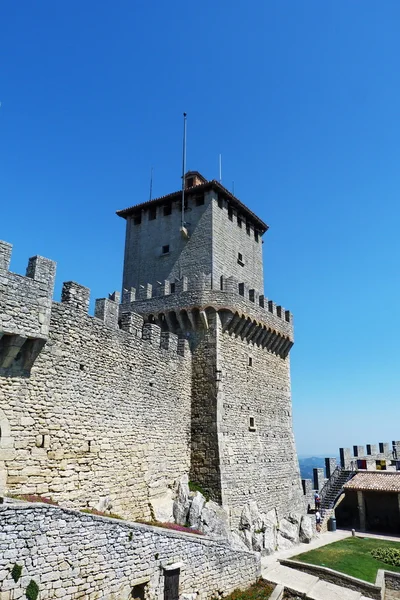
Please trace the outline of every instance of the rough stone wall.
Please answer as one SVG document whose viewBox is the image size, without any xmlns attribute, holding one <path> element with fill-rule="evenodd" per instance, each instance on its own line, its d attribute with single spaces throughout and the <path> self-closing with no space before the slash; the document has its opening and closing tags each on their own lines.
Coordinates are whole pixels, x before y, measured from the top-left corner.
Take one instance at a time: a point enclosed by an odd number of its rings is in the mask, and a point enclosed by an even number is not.
<svg viewBox="0 0 400 600">
<path fill-rule="evenodd" d="M 304 499 L 292 426 L 292 413 L 289 357 L 284 359 L 237 336 L 224 333 L 219 335 L 218 354 L 218 364 L 221 375 L 220 394 L 222 399 L 219 420 L 221 475 L 224 504 L 230 508 L 232 525 L 237 525 L 243 504 L 252 500 L 256 502 L 261 513 L 276 508 L 279 518 L 291 512 L 304 512 Z"/>
<path fill-rule="evenodd" d="M 216 313 L 210 319 L 210 330 L 189 335 L 193 358 L 192 381 L 191 458 L 190 479 L 201 485 L 204 491 L 216 502 L 222 503 L 219 446 L 217 419 L 217 398 L 218 374 L 216 366 L 217 356 L 217 331 L 215 325 L 217 317 Z"/>
<path fill-rule="evenodd" d="M 18 356 L 20 370 L 28 370 L 45 342 L 48 334 L 55 273 L 55 263 L 45 258 L 37 256 L 30 259 L 28 265 L 25 277 L 9 271 L 12 246 L 6 242 L 0 241 L 0 369 L 8 369 Z"/>
<path fill-rule="evenodd" d="M 17 370 L 0 376 L 0 398 L 2 435 L 0 441 L 0 473 L 4 479 L 6 473 L 8 490 L 13 493 L 46 495 L 70 506 L 101 506 L 109 496 L 114 512 L 131 517 L 150 516 L 149 502 L 170 492 L 169 486 L 184 473 L 190 470 L 190 421 L 191 361 L 187 345 L 180 343 L 178 350 L 187 356 L 177 354 L 178 339 L 172 335 L 163 336 L 160 344 L 161 330 L 155 326 L 145 326 L 142 333 L 143 319 L 134 314 L 127 325 L 134 334 L 108 326 L 100 320 L 87 315 L 85 302 L 77 301 L 83 294 L 71 294 L 70 289 L 63 303 L 53 303 L 48 341 L 36 360 L 28 376 L 21 376 Z"/>
<path fill-rule="evenodd" d="M 254 226 L 249 224 L 249 234 L 247 233 L 245 217 L 233 209 L 232 214 L 232 220 L 228 219 L 228 203 L 223 200 L 221 208 L 218 204 L 217 199 L 213 199 L 212 231 L 213 255 L 212 273 L 214 285 L 217 289 L 221 275 L 227 277 L 232 276 L 262 294 L 264 289 L 263 276 L 262 245 L 261 234 L 256 242 Z M 238 253 L 242 254 L 244 266 L 238 263 Z M 237 216 L 241 217 L 242 227 L 238 226 Z"/>
<path fill-rule="evenodd" d="M 174 564 L 180 564 L 180 595 L 194 593 L 201 600 L 218 596 L 221 591 L 227 593 L 238 587 L 245 587 L 253 583 L 259 574 L 259 559 L 256 555 L 241 551 L 233 551 L 229 546 L 191 534 L 182 534 L 156 528 L 88 515 L 58 508 L 27 504 L 18 506 L 0 505 L 0 563 L 1 597 L 5 600 L 15 600 L 24 596 L 26 588 L 31 580 L 35 581 L 39 588 L 41 600 L 57 598 L 72 600 L 84 598 L 91 600 L 103 598 L 119 600 L 131 598 L 132 587 L 138 583 L 148 582 L 145 596 L 149 600 L 163 599 L 165 569 Z M 16 584 L 9 573 L 15 564 L 22 566 L 22 577 Z"/>
<path fill-rule="evenodd" d="M 128 217 L 126 228 L 125 257 L 124 265 L 123 288 L 128 289 L 149 283 L 154 286 L 165 280 L 172 280 L 196 272 L 211 272 L 212 251 L 211 247 L 212 193 L 206 193 L 204 205 L 196 206 L 195 195 L 187 195 L 188 208 L 185 212 L 185 223 L 190 237 L 183 237 L 180 231 L 181 225 L 181 208 L 179 202 L 172 205 L 172 211 L 170 215 L 164 217 L 162 205 L 157 207 L 157 219 L 149 220 L 149 210 L 142 211 L 142 219 L 140 225 L 135 225 L 133 217 Z M 169 245 L 169 252 L 163 256 L 161 248 L 165 245 Z"/>
</svg>

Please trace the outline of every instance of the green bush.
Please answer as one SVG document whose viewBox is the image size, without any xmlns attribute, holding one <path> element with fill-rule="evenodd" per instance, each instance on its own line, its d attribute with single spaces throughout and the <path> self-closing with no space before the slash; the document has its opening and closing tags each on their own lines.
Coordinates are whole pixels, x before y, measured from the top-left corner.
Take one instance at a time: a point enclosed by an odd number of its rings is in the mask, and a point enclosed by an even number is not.
<svg viewBox="0 0 400 600">
<path fill-rule="evenodd" d="M 197 482 L 189 481 L 188 485 L 191 492 L 199 492 L 205 497 L 206 501 L 207 502 L 208 502 L 210 498 L 208 493 L 204 491 L 204 489 L 200 486 L 202 485 L 195 483 Z"/>
<path fill-rule="evenodd" d="M 400 550 L 395 548 L 386 548 L 380 547 L 371 551 L 371 555 L 376 559 L 393 566 L 400 567 Z"/>
<path fill-rule="evenodd" d="M 11 575 L 15 583 L 17 583 L 21 576 L 23 567 L 21 565 L 15 564 L 14 565 L 11 571 Z"/>
<path fill-rule="evenodd" d="M 34 580 L 31 580 L 26 590 L 26 597 L 30 600 L 37 600 L 37 599 L 39 592 L 39 588 L 37 584 Z"/>
</svg>

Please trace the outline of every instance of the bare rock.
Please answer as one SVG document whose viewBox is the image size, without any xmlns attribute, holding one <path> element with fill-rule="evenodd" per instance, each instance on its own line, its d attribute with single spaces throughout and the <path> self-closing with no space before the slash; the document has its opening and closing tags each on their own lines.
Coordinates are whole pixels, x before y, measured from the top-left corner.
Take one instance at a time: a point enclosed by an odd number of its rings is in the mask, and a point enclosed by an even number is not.
<svg viewBox="0 0 400 600">
<path fill-rule="evenodd" d="M 216 503 L 212 501 L 210 501 L 205 504 L 201 514 L 201 523 L 200 528 L 205 535 L 228 538 L 230 533 L 228 516 L 224 509 Z"/>
<path fill-rule="evenodd" d="M 276 526 L 270 522 L 267 522 L 265 527 L 264 536 L 264 547 L 263 554 L 269 555 L 275 552 L 277 544 L 277 533 Z"/>
<path fill-rule="evenodd" d="M 244 530 L 250 530 L 251 528 L 251 515 L 250 508 L 248 504 L 246 504 L 242 512 L 239 525 L 239 529 Z"/>
<path fill-rule="evenodd" d="M 301 542 L 309 543 L 313 537 L 313 528 L 312 521 L 311 517 L 307 515 L 303 515 L 300 525 L 300 530 L 299 537 Z"/>
<path fill-rule="evenodd" d="M 249 541 L 250 545 L 244 541 L 245 536 L 244 533 L 246 532 L 242 532 L 239 534 L 235 532 L 231 532 L 229 538 L 230 543 L 233 549 L 241 551 L 247 551 L 252 548 L 251 547 L 251 540 Z"/>
<path fill-rule="evenodd" d="M 299 531 L 298 525 L 289 521 L 289 520 L 285 518 L 280 521 L 279 527 L 279 534 L 293 543 L 296 543 L 298 540 L 298 529 Z"/>
<path fill-rule="evenodd" d="M 174 504 L 173 495 L 173 490 L 167 489 L 164 494 L 160 495 L 156 497 L 151 500 L 151 504 L 154 515 L 157 521 L 164 522 L 174 522 L 174 517 L 173 508 Z"/>
<path fill-rule="evenodd" d="M 279 550 L 283 550 L 290 549 L 294 544 L 294 542 L 285 537 L 281 534 L 281 531 L 277 531 L 277 549 Z"/>
<path fill-rule="evenodd" d="M 201 528 L 201 514 L 206 501 L 205 497 L 201 493 L 197 491 L 194 496 L 191 502 L 189 511 L 188 520 L 190 527 L 197 528 Z"/>
<path fill-rule="evenodd" d="M 264 533 L 262 532 L 253 532 L 252 537 L 252 549 L 257 552 L 262 552 L 264 545 Z"/>
<path fill-rule="evenodd" d="M 186 525 L 190 506 L 188 477 L 185 473 L 179 481 L 178 488 L 177 497 L 173 504 L 173 516 L 176 523 L 180 525 Z"/>
</svg>

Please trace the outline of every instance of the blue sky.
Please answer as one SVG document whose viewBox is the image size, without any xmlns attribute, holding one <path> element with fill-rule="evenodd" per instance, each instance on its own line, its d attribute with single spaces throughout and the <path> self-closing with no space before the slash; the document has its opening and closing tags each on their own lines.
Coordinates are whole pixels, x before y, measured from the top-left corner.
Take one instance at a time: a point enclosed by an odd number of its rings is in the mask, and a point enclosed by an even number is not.
<svg viewBox="0 0 400 600">
<path fill-rule="evenodd" d="M 271 0 L 182 2 L 105 0 L 19 2 L 4 0 L 0 9 L 0 237 L 14 244 L 12 271 L 24 272 L 28 256 L 40 254 L 58 261 L 56 300 L 63 281 L 73 279 L 91 288 L 93 300 L 121 287 L 124 223 L 114 211 L 148 199 L 150 168 L 154 167 L 153 196 L 162 195 L 180 187 L 182 111 L 188 112 L 188 167 L 202 172 L 208 179 L 218 177 L 218 155 L 222 152 L 224 184 L 254 211 L 270 225 L 264 245 L 266 295 L 294 312 L 296 342 L 291 355 L 295 432 L 299 453 L 335 453 L 338 447 L 400 439 L 399 416 L 399 246 L 400 44 L 400 5 L 399 0 L 338 2 Z"/>
</svg>

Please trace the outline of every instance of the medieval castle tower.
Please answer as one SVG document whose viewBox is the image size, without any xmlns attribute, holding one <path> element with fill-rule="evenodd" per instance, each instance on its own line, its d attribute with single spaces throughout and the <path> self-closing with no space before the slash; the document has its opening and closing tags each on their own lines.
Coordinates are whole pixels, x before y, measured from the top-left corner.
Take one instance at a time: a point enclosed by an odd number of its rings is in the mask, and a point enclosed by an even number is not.
<svg viewBox="0 0 400 600">
<path fill-rule="evenodd" d="M 232 528 L 237 528 L 244 507 L 253 501 L 264 514 L 274 508 L 281 518 L 292 511 L 305 512 L 292 426 L 289 353 L 293 343 L 292 314 L 263 295 L 262 237 L 268 226 L 217 181 L 207 181 L 196 171 L 185 175 L 184 213 L 182 218 L 180 191 L 117 212 L 127 222 L 122 299 L 118 293 L 96 301 L 95 317 L 88 316 L 90 290 L 74 282 L 64 282 L 61 303 L 52 300 L 56 264 L 40 256 L 30 259 L 25 278 L 8 270 L 12 246 L 1 241 L 0 245 L 0 493 L 47 495 L 65 506 L 96 507 L 109 498 L 114 511 L 130 518 L 146 518 L 162 504 L 172 501 L 175 482 L 185 473 L 228 512 Z"/>
</svg>

